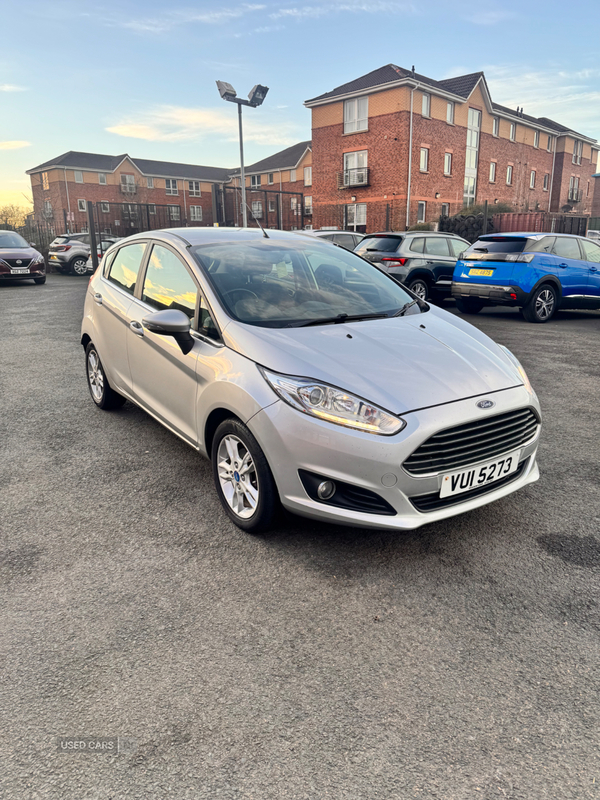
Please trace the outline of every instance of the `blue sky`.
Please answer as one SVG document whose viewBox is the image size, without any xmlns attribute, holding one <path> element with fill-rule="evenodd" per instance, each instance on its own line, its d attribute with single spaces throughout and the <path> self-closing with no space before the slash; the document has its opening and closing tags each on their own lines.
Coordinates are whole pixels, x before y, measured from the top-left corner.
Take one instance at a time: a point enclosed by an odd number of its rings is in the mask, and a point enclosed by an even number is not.
<svg viewBox="0 0 600 800">
<path fill-rule="evenodd" d="M 270 0 L 242 3 L 224 0 L 224 4 L 127 0 L 90 3 L 73 0 L 2 2 L 3 31 L 0 58 L 0 204 L 25 201 L 30 182 L 24 171 L 69 149 L 229 167 L 239 164 L 236 107 L 220 100 L 214 80 L 230 81 L 242 97 L 258 82 L 271 87 L 263 107 L 245 110 L 246 163 L 250 163 L 295 142 L 310 138 L 310 113 L 302 102 L 390 62 L 438 79 L 484 70 L 494 101 L 514 107 L 523 106 L 526 113 L 553 118 L 585 134 L 600 139 L 600 77 L 598 1 L 587 0 L 530 2 L 451 3 L 444 0 L 389 2 L 382 0 L 328 0 L 304 3 Z"/>
</svg>

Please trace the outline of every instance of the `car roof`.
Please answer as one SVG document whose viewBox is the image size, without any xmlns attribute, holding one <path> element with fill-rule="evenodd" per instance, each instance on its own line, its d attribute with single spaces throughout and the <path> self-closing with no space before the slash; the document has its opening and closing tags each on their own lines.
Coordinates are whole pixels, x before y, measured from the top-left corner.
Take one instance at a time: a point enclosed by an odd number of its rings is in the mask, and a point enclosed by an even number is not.
<svg viewBox="0 0 600 800">
<path fill-rule="evenodd" d="M 144 240 L 150 238 L 160 239 L 167 241 L 177 238 L 192 246 L 204 244 L 210 244 L 230 242 L 256 241 L 265 239 L 293 245 L 298 243 L 298 234 L 310 233 L 306 231 L 284 231 L 273 229 L 266 229 L 265 234 L 259 228 L 223 227 L 185 227 L 181 228 L 171 228 L 142 232 L 126 237 L 128 243 L 140 239 Z"/>
<path fill-rule="evenodd" d="M 498 231 L 498 232 L 486 234 L 479 237 L 479 239 L 488 239 L 491 237 L 496 237 L 501 236 L 505 238 L 516 237 L 525 237 L 533 239 L 540 239 L 547 236 L 559 236 L 569 238 L 583 238 L 583 237 L 571 234 L 567 234 L 556 232 L 528 232 Z"/>
<path fill-rule="evenodd" d="M 381 231 L 365 234 L 365 238 L 376 236 L 431 236 L 442 236 L 459 238 L 463 238 L 451 232 L 418 230 L 412 231 Z"/>
</svg>

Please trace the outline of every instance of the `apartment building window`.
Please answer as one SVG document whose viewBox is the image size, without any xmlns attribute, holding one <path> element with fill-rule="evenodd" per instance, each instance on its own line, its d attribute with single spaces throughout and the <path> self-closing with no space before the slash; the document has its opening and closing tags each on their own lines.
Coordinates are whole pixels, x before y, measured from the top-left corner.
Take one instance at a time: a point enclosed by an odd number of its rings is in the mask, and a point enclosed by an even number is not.
<svg viewBox="0 0 600 800">
<path fill-rule="evenodd" d="M 547 151 L 550 152 L 552 151 L 552 138 L 549 134 L 547 138 Z"/>
<path fill-rule="evenodd" d="M 490 165 L 489 180 L 492 183 L 494 183 L 496 179 L 496 162 L 491 161 Z"/>
<path fill-rule="evenodd" d="M 156 205 L 154 204 L 148 204 L 148 213 L 152 215 L 155 215 L 156 213 Z"/>
<path fill-rule="evenodd" d="M 583 142 L 579 141 L 575 141 L 574 144 L 572 163 L 576 164 L 581 165 L 582 152 L 583 148 Z"/>
<path fill-rule="evenodd" d="M 308 214 L 312 214 L 312 196 L 305 196 L 304 200 L 305 212 L 306 213 Z"/>
<path fill-rule="evenodd" d="M 258 219 L 262 218 L 263 207 L 261 201 L 253 201 L 251 205 L 252 211 L 253 216 Z"/>
<path fill-rule="evenodd" d="M 254 175 L 252 176 L 251 177 L 251 187 L 252 189 L 256 189 L 260 188 L 261 184 L 261 176 L 259 175 Z"/>
<path fill-rule="evenodd" d="M 178 195 L 177 179 L 165 179 L 166 195 Z M 173 206 L 168 207 L 172 208 Z"/>
<path fill-rule="evenodd" d="M 513 175 L 513 167 L 512 165 L 508 165 L 507 169 L 506 178 L 506 184 L 508 185 L 512 185 Z"/>
<path fill-rule="evenodd" d="M 417 223 L 424 223 L 426 220 L 426 201 L 418 201 L 417 218 Z"/>
<path fill-rule="evenodd" d="M 297 199 L 296 197 L 292 197 L 290 200 L 290 206 L 291 210 L 295 213 L 297 208 Z"/>
<path fill-rule="evenodd" d="M 530 189 L 534 189 L 535 188 L 536 178 L 536 171 L 532 170 L 530 174 Z"/>
<path fill-rule="evenodd" d="M 368 150 L 361 150 L 348 153 L 344 153 L 343 160 L 343 182 L 344 186 L 354 186 L 368 183 L 367 177 L 368 175 L 367 169 L 368 163 Z"/>
<path fill-rule="evenodd" d="M 431 95 L 427 93 L 423 93 L 422 98 L 422 117 L 430 117 L 431 105 Z"/>
<path fill-rule="evenodd" d="M 499 135 L 499 118 L 494 116 L 493 121 L 493 136 L 498 137 Z"/>
<path fill-rule="evenodd" d="M 201 206 L 190 206 L 190 217 L 191 221 L 200 222 L 202 221 L 202 212 L 203 210 Z"/>
<path fill-rule="evenodd" d="M 307 186 L 311 186 L 312 184 L 312 167 L 310 166 L 304 168 L 304 185 Z"/>
<path fill-rule="evenodd" d="M 83 177 L 83 172 L 81 171 L 76 171 L 78 170 L 74 171 L 74 179 L 76 183 L 82 183 L 84 182 Z"/>
<path fill-rule="evenodd" d="M 201 197 L 201 192 L 200 181 L 189 180 L 188 183 L 188 192 L 191 197 Z"/>
<path fill-rule="evenodd" d="M 107 183 L 106 174 L 102 173 L 98 173 L 98 178 L 100 186 L 101 185 L 106 185 Z"/>
<path fill-rule="evenodd" d="M 452 172 L 452 153 L 446 152 L 444 155 L 444 175 L 450 176 Z"/>
<path fill-rule="evenodd" d="M 580 181 L 579 177 L 572 176 L 570 179 L 570 183 L 568 199 L 570 201 L 578 202 L 580 200 L 579 191 L 579 185 Z"/>
<path fill-rule="evenodd" d="M 134 194 L 136 189 L 135 182 L 135 176 L 131 174 L 121 174 L 120 178 L 121 184 L 121 188 L 122 192 Z"/>
<path fill-rule="evenodd" d="M 110 212 L 110 207 L 109 203 L 105 202 L 101 202 L 101 212 L 107 214 Z"/>
<path fill-rule="evenodd" d="M 358 203 L 346 205 L 346 228 L 356 231 L 365 232 L 366 227 L 367 209 L 366 203 Z M 362 228 L 364 230 L 358 230 Z"/>
<path fill-rule="evenodd" d="M 42 172 L 41 174 L 41 178 L 42 186 L 43 190 L 49 190 L 49 182 L 48 173 L 46 172 Z"/>
<path fill-rule="evenodd" d="M 548 191 L 549 183 L 549 175 L 547 172 L 544 176 L 543 183 L 543 191 Z"/>
<path fill-rule="evenodd" d="M 449 204 L 450 203 L 442 203 L 441 206 L 441 215 L 444 216 L 449 216 L 450 209 Z"/>
<path fill-rule="evenodd" d="M 290 182 L 295 182 L 297 178 L 296 175 L 296 169 L 292 169 L 294 170 L 290 170 Z"/>
<path fill-rule="evenodd" d="M 82 212 L 86 212 L 86 200 L 84 199 L 78 199 L 77 204 L 78 202 L 78 211 Z"/>
<path fill-rule="evenodd" d="M 147 188 L 152 189 L 154 188 L 154 181 L 153 177 L 148 177 L 146 178 Z"/>
<path fill-rule="evenodd" d="M 429 149 L 421 147 L 420 152 L 420 171 L 424 172 L 428 172 L 429 153 Z"/>
<path fill-rule="evenodd" d="M 454 103 L 452 102 L 448 102 L 447 105 L 447 123 L 452 124 L 454 124 L 454 118 L 455 110 Z"/>
<path fill-rule="evenodd" d="M 167 208 L 168 208 L 169 216 L 170 220 L 180 220 L 180 207 L 176 205 L 168 205 Z"/>
<path fill-rule="evenodd" d="M 591 182 L 587 181 L 586 196 L 587 197 L 589 197 L 590 191 L 590 183 Z"/>
<path fill-rule="evenodd" d="M 268 211 L 271 212 L 275 212 L 276 208 L 275 201 L 273 200 L 269 200 L 268 203 Z"/>
<path fill-rule="evenodd" d="M 534 147 L 539 149 L 540 132 L 536 130 L 534 133 Z"/>
<path fill-rule="evenodd" d="M 52 217 L 53 213 L 51 202 L 50 200 L 45 200 L 44 203 L 44 209 L 43 213 L 45 218 L 49 218 Z"/>
<path fill-rule="evenodd" d="M 463 194 L 463 205 L 468 206 L 475 204 L 477 189 L 477 168 L 479 147 L 481 120 L 481 111 L 473 108 L 468 108 L 468 115 L 467 140 L 465 163 L 465 172 Z"/>
<path fill-rule="evenodd" d="M 344 134 L 368 130 L 368 97 L 361 97 L 344 101 Z"/>
<path fill-rule="evenodd" d="M 274 173 L 268 173 L 268 177 L 267 175 L 268 180 L 268 184 L 271 185 L 274 183 Z"/>
<path fill-rule="evenodd" d="M 516 124 L 514 123 L 510 123 L 510 137 L 509 135 L 510 141 L 514 142 L 516 139 Z"/>
</svg>

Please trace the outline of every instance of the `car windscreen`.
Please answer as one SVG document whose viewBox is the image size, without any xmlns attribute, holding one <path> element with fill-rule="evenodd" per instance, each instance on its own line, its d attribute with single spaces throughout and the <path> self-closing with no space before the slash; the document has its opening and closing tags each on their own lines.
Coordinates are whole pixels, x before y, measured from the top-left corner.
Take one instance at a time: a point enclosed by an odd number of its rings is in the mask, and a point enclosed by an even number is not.
<svg viewBox="0 0 600 800">
<path fill-rule="evenodd" d="M 395 252 L 402 241 L 403 237 L 399 236 L 366 236 L 353 251 L 361 255 L 366 252 L 376 251 L 389 252 Z"/>
<path fill-rule="evenodd" d="M 232 318 L 245 323 L 265 327 L 282 327 L 320 323 L 341 316 L 391 316 L 413 300 L 401 285 L 372 265 L 347 250 L 316 241 L 291 244 L 262 240 L 253 242 L 217 243 L 192 247 L 191 252 L 207 276 L 223 307 Z M 420 313 L 419 307 L 415 306 L 407 313 Z"/>
<path fill-rule="evenodd" d="M 491 238 L 480 239 L 474 243 L 463 253 L 463 260 L 476 260 L 495 261 L 514 260 L 515 254 L 520 254 L 525 250 L 529 240 L 524 237 L 505 237 L 500 236 Z"/>
<path fill-rule="evenodd" d="M 23 237 L 14 232 L 8 231 L 2 231 L 0 234 L 0 249 L 21 248 L 27 248 L 30 246 Z"/>
</svg>

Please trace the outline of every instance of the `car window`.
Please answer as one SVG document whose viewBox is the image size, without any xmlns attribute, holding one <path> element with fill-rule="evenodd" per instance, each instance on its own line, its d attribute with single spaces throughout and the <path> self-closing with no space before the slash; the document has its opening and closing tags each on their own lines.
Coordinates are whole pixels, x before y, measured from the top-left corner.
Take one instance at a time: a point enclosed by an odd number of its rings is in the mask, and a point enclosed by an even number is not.
<svg viewBox="0 0 600 800">
<path fill-rule="evenodd" d="M 424 237 L 416 237 L 410 241 L 409 249 L 413 252 L 423 253 L 425 240 Z"/>
<path fill-rule="evenodd" d="M 561 237 L 556 237 L 553 250 L 554 254 L 562 258 L 581 259 L 581 255 L 577 240 L 573 238 Z"/>
<path fill-rule="evenodd" d="M 359 244 L 355 251 L 360 254 L 367 252 L 377 251 L 390 252 L 395 252 L 404 238 L 400 236 L 366 236 Z"/>
<path fill-rule="evenodd" d="M 448 239 L 448 243 L 450 246 L 451 253 L 458 258 L 469 246 L 469 244 L 465 242 L 461 241 L 457 239 Z"/>
<path fill-rule="evenodd" d="M 580 243 L 583 249 L 585 258 L 588 261 L 596 263 L 600 263 L 600 245 L 593 242 L 582 239 Z"/>
<path fill-rule="evenodd" d="M 525 249 L 528 252 L 537 252 L 552 253 L 555 240 L 556 237 L 552 236 L 545 236 L 538 240 L 530 240 Z"/>
<path fill-rule="evenodd" d="M 15 232 L 7 231 L 2 231 L 0 234 L 0 249 L 21 248 L 28 248 L 29 246 L 25 239 Z"/>
<path fill-rule="evenodd" d="M 110 267 L 108 279 L 130 294 L 134 293 L 138 274 L 146 246 L 145 243 L 135 243 L 123 247 L 118 250 L 117 254 Z"/>
<path fill-rule="evenodd" d="M 174 309 L 183 311 L 190 319 L 194 319 L 198 290 L 197 285 L 182 261 L 169 249 L 159 245 L 154 245 L 150 256 L 142 290 L 142 300 L 158 310 L 167 310 Z"/>
<path fill-rule="evenodd" d="M 332 237 L 334 242 L 346 248 L 346 249 L 353 250 L 355 246 L 354 237 L 350 234 L 345 234 L 341 233 L 335 235 Z"/>
<path fill-rule="evenodd" d="M 425 245 L 424 252 L 431 255 L 448 256 L 449 252 L 446 237 L 425 237 Z"/>
</svg>

